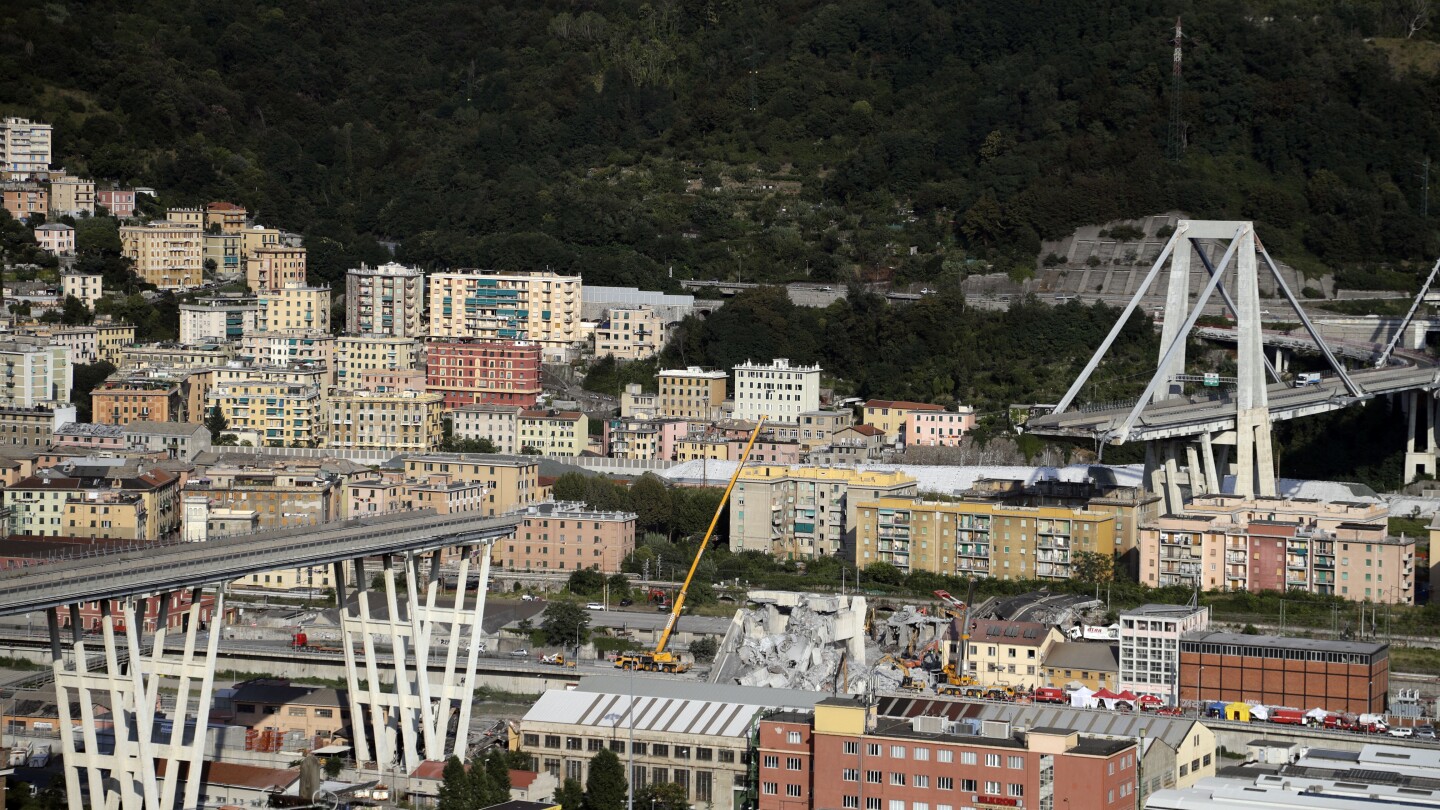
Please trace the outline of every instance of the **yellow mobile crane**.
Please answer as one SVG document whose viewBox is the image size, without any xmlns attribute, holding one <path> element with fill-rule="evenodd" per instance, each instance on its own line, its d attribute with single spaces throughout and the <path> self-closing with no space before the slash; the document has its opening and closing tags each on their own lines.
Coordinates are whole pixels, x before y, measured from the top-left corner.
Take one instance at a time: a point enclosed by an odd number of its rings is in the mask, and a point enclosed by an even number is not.
<svg viewBox="0 0 1440 810">
<path fill-rule="evenodd" d="M 699 547 L 682 586 L 675 598 L 665 628 L 654 650 L 650 652 L 623 654 L 616 659 L 614 667 L 629 670 L 656 671 L 674 673 L 684 673 L 690 665 L 666 648 L 679 618 L 694 575 L 728 501 L 729 497 L 759 435 L 765 420 L 762 416 L 758 421 L 746 445 L 740 461 L 730 479 Z"/>
</svg>

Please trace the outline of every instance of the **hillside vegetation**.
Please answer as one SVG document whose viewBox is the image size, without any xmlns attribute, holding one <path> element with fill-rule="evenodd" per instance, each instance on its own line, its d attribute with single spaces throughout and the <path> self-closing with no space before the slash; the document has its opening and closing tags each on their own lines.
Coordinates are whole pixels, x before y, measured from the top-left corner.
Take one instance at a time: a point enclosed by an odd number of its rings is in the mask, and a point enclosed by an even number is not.
<svg viewBox="0 0 1440 810">
<path fill-rule="evenodd" d="M 1381 0 L 1017 3 L 1012 0 L 740 0 L 446 1 L 232 0 L 51 1 L 0 8 L 0 111 L 54 122 L 58 156 L 73 172 L 158 187 L 170 204 L 228 199 L 245 204 L 265 221 L 305 233 L 318 279 L 336 281 L 347 265 L 384 258 L 378 240 L 399 242 L 398 258 L 422 264 L 582 270 L 588 283 L 662 286 L 684 277 L 929 281 L 990 264 L 1022 274 L 1032 266 L 1041 240 L 1078 225 L 1178 208 L 1202 217 L 1255 218 L 1271 251 L 1305 270 L 1343 268 L 1355 287 L 1386 263 L 1406 274 L 1436 253 L 1434 226 L 1420 216 L 1419 161 L 1435 153 L 1440 100 L 1428 27 L 1407 39 L 1407 21 Z M 1184 14 L 1187 43 L 1183 103 L 1187 150 L 1181 163 L 1167 163 L 1171 31 L 1176 13 Z"/>
</svg>

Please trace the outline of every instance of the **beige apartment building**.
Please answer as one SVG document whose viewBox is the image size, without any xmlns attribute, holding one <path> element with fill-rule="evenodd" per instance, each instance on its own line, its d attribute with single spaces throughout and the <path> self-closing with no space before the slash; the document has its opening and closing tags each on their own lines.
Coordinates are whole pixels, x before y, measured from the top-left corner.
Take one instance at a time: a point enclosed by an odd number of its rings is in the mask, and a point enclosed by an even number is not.
<svg viewBox="0 0 1440 810">
<path fill-rule="evenodd" d="M 343 388 L 369 387 L 361 383 L 363 376 L 371 372 L 415 372 L 419 373 L 417 390 L 424 390 L 423 357 L 423 345 L 417 339 L 408 337 L 372 334 L 368 335 L 342 335 L 335 338 L 334 361 L 336 385 Z"/>
<path fill-rule="evenodd" d="M 489 515 L 497 515 L 538 502 L 541 498 L 538 480 L 539 462 L 526 457 L 480 454 L 431 453 L 404 457 L 404 471 L 407 478 L 431 480 L 449 480 L 480 483 L 486 486 L 485 512 Z"/>
<path fill-rule="evenodd" d="M 258 381 L 217 383 L 209 394 L 209 405 L 219 409 L 228 421 L 229 429 L 238 432 L 254 432 L 268 447 L 321 447 L 325 440 L 324 401 L 319 386 L 256 380 Z"/>
<path fill-rule="evenodd" d="M 328 430 L 327 447 L 346 449 L 372 449 L 399 452 L 427 452 L 438 448 L 443 438 L 442 421 L 443 395 L 413 391 L 393 392 L 380 392 L 336 388 L 330 391 L 328 402 Z"/>
<path fill-rule="evenodd" d="M 781 559 L 810 559 L 833 555 L 854 546 L 859 514 L 858 505 L 886 496 L 914 496 L 917 491 L 915 478 L 898 472 L 863 471 L 851 467 L 759 466 L 745 468 L 737 479 L 730 508 L 730 544 L 733 551 L 763 551 Z"/>
<path fill-rule="evenodd" d="M 102 286 L 103 277 L 99 274 L 90 274 L 68 271 L 61 274 L 61 287 L 63 295 L 74 297 L 86 306 L 93 309 L 95 304 L 101 297 L 103 293 Z"/>
<path fill-rule="evenodd" d="M 70 402 L 73 377 L 71 348 L 43 339 L 19 336 L 0 342 L 0 404 L 11 407 L 34 407 L 46 402 Z"/>
<path fill-rule="evenodd" d="M 589 420 L 583 412 L 548 410 L 524 410 L 518 416 L 516 442 L 522 451 L 531 447 L 542 455 L 579 456 L 587 448 L 589 437 L 588 428 Z"/>
<path fill-rule="evenodd" d="M 987 686 L 1006 686 L 1029 691 L 1048 684 L 1043 663 L 1051 649 L 1063 641 L 1063 635 L 1053 626 L 1037 622 L 987 620 L 973 622 L 965 658 L 965 668 L 981 684 Z"/>
<path fill-rule="evenodd" d="M 63 216 L 77 217 L 82 216 L 91 216 L 95 213 L 96 189 L 94 181 L 69 176 L 52 179 L 49 192 L 49 208 L 50 216 L 56 218 Z"/>
<path fill-rule="evenodd" d="M 104 344 L 100 345 L 100 357 L 118 365 L 119 369 L 168 368 L 207 368 L 223 365 L 236 357 L 236 345 L 223 342 L 202 342 L 195 345 L 175 344 L 153 344 L 135 345 L 132 341 L 112 348 L 113 355 L 106 359 Z"/>
<path fill-rule="evenodd" d="M 274 332 L 329 332 L 331 295 L 329 286 L 308 286 L 300 282 L 289 281 L 278 289 L 265 289 L 257 295 L 258 310 L 256 317 L 256 330 Z"/>
<path fill-rule="evenodd" d="M 242 238 L 242 250 L 245 256 L 252 256 L 259 252 L 281 246 L 281 233 L 278 229 L 255 225 L 239 231 Z"/>
<path fill-rule="evenodd" d="M 499 453 L 512 454 L 520 452 L 517 442 L 520 414 L 524 409 L 519 406 L 495 405 L 466 405 L 452 410 L 449 414 L 453 435 L 458 439 L 478 440 L 485 439 L 493 443 Z"/>
<path fill-rule="evenodd" d="M 254 513 L 254 527 L 259 530 L 311 525 L 335 520 L 339 517 L 341 496 L 336 478 L 330 474 L 285 463 L 269 466 L 225 464 L 210 465 L 201 476 L 191 476 L 184 489 L 187 505 L 191 496 L 202 497 L 213 515 L 223 510 Z"/>
<path fill-rule="evenodd" d="M 148 519 L 145 501 L 139 493 L 99 489 L 67 493 L 61 517 L 62 534 L 71 537 L 147 540 Z"/>
<path fill-rule="evenodd" d="M 432 509 L 438 514 L 479 511 L 486 507 L 486 486 L 478 481 L 437 481 L 406 482 L 402 490 L 404 499 L 411 509 Z"/>
<path fill-rule="evenodd" d="M 636 513 L 627 512 L 600 512 L 589 509 L 582 503 L 547 502 L 527 507 L 519 512 L 524 517 L 515 534 L 494 546 L 494 564 L 509 570 L 528 571 L 571 571 L 588 568 L 609 574 L 620 572 L 622 562 L 635 548 Z"/>
<path fill-rule="evenodd" d="M 240 234 L 245 228 L 248 213 L 246 208 L 229 202 L 219 201 L 207 204 L 204 213 L 205 226 L 207 230 L 218 228 L 222 234 Z"/>
<path fill-rule="evenodd" d="M 619 360 L 642 360 L 655 356 L 666 343 L 668 336 L 667 325 L 662 317 L 651 307 L 644 305 L 609 308 L 606 318 L 594 330 L 594 349 L 597 357 L 612 356 Z"/>
<path fill-rule="evenodd" d="M 905 434 L 911 415 L 928 413 L 939 414 L 944 413 L 944 407 L 937 405 L 907 401 L 870 400 L 865 402 L 862 410 L 863 424 L 871 425 L 883 431 L 891 443 L 909 443 Z"/>
<path fill-rule="evenodd" d="M 727 374 L 722 371 L 708 371 L 694 366 L 683 369 L 661 370 L 657 375 L 659 416 L 708 421 L 719 418 L 722 405 L 726 398 Z"/>
<path fill-rule="evenodd" d="M 177 225 L 192 226 L 204 230 L 204 214 L 202 210 L 197 208 L 169 208 L 166 212 L 166 222 Z"/>
<path fill-rule="evenodd" d="M 856 543 L 858 564 L 862 567 L 876 561 L 889 562 L 906 572 L 927 571 L 950 576 L 987 576 L 999 579 L 1071 579 L 1076 573 L 1077 554 L 1092 554 L 1109 561 L 1115 549 L 1115 517 L 1109 514 L 1068 507 L 1037 507 L 985 502 L 939 502 L 910 498 L 887 497 L 860 502 Z"/>
<path fill-rule="evenodd" d="M 800 414 L 797 423 L 798 429 L 796 439 L 799 443 L 802 451 L 807 453 L 817 448 L 829 445 L 833 434 L 854 425 L 854 415 L 849 409 L 842 410 L 821 410 L 807 411 Z"/>
<path fill-rule="evenodd" d="M 155 221 L 145 225 L 122 226 L 119 230 L 124 255 L 133 261 L 136 273 L 144 281 L 163 289 L 186 289 L 203 285 L 203 248 L 201 227 L 197 224 Z"/>
<path fill-rule="evenodd" d="M 506 341 L 527 341 L 539 344 L 547 357 L 562 355 L 581 339 L 581 277 L 561 276 L 552 272 L 508 273 L 474 270 L 430 274 L 429 278 L 429 336 L 439 338 L 471 338 Z"/>
<path fill-rule="evenodd" d="M 353 334 L 382 335 L 417 338 L 425 336 L 425 322 L 424 318 L 426 282 L 423 270 L 394 263 L 388 263 L 375 267 L 362 266 L 347 271 L 345 292 L 346 296 L 346 331 Z"/>
<path fill-rule="evenodd" d="M 97 353 L 100 359 L 110 362 L 119 366 L 119 351 L 124 347 L 135 344 L 135 328 L 133 324 L 111 321 L 108 316 L 96 318 L 92 325 L 96 330 Z"/>
<path fill-rule="evenodd" d="M 305 248 L 278 245 L 279 232 L 272 229 L 252 229 L 242 232 L 241 251 L 244 258 L 245 281 L 251 292 L 260 293 L 284 289 L 290 285 L 304 286 L 306 282 L 307 253 Z"/>
<path fill-rule="evenodd" d="M 203 253 L 206 264 L 213 262 L 215 274 L 230 278 L 236 278 L 242 275 L 244 268 L 244 258 L 242 254 L 242 236 L 237 233 L 213 233 L 207 231 L 203 237 Z"/>
</svg>

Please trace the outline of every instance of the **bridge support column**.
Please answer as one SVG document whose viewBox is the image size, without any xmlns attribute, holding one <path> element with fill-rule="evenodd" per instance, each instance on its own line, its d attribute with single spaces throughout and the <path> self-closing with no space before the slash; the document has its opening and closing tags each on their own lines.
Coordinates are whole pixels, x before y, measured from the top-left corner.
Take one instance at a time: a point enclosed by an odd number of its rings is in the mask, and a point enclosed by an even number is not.
<svg viewBox="0 0 1440 810">
<path fill-rule="evenodd" d="M 462 546 L 453 604 L 447 608 L 435 604 L 442 587 L 440 550 L 380 558 L 379 588 L 372 588 L 363 558 L 352 561 L 353 577 L 347 589 L 344 564 L 335 564 L 334 570 L 341 607 L 341 629 L 351 707 L 354 751 L 359 762 L 375 762 L 380 769 L 402 766 L 410 773 L 424 760 L 442 761 L 451 755 L 467 757 L 468 737 L 493 539 Z M 391 659 L 381 664 L 378 647 L 388 646 Z M 470 585 L 472 569 L 479 567 L 475 586 Z M 403 593 L 396 578 L 403 574 Z M 384 617 L 372 615 L 379 608 Z"/>
<path fill-rule="evenodd" d="M 1276 487 L 1271 440 L 1271 433 L 1268 408 L 1239 409 L 1236 421 L 1236 449 L 1234 494 L 1242 497 L 1271 496 L 1276 495 Z"/>
<path fill-rule="evenodd" d="M 1406 412 L 1407 432 L 1405 459 L 1404 483 L 1411 483 L 1424 473 L 1434 477 L 1440 469 L 1436 445 L 1437 423 L 1440 419 L 1440 402 L 1427 392 L 1413 390 L 1405 393 L 1402 402 Z"/>
<path fill-rule="evenodd" d="M 101 601 L 101 649 L 92 657 L 87 649 L 79 604 L 68 606 L 68 642 L 58 608 L 47 611 L 68 805 L 74 810 L 86 807 L 131 810 L 199 806 L 200 773 L 205 759 L 208 721 L 221 619 L 224 614 L 224 587 L 216 589 L 209 628 L 202 642 L 199 636 L 207 612 L 200 588 L 193 589 L 184 621 L 182 649 L 178 652 L 166 649 L 168 624 L 178 591 L 121 601 L 118 616 L 110 601 Z M 111 733 L 101 735 L 94 706 L 97 693 L 109 700 Z M 157 712 L 163 689 L 163 694 L 175 694 L 168 733 L 157 724 Z M 142 642 L 152 598 L 158 602 L 149 648 Z M 198 710 L 193 716 L 189 710 L 193 692 Z M 74 725 L 77 721 L 83 744 L 77 745 Z M 71 703 L 79 707 L 80 718 L 72 717 Z M 164 764 L 163 772 L 157 772 L 156 761 Z"/>
</svg>

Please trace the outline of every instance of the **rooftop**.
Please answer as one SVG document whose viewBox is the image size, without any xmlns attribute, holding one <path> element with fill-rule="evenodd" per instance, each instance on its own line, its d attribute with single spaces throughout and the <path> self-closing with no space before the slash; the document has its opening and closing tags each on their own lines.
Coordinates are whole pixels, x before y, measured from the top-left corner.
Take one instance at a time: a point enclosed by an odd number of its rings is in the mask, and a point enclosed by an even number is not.
<svg viewBox="0 0 1440 810">
<path fill-rule="evenodd" d="M 55 430 L 54 436 L 91 436 L 113 438 L 123 438 L 125 431 L 124 427 L 117 425 L 71 422 Z"/>
<path fill-rule="evenodd" d="M 1036 622 L 980 620 L 971 623 L 975 626 L 971 633 L 971 638 L 977 641 L 982 640 L 992 643 L 999 643 L 1014 646 L 1041 646 L 1050 635 L 1051 628 L 1047 625 Z"/>
<path fill-rule="evenodd" d="M 1150 603 L 1120 613 L 1121 617 L 1159 617 L 1182 618 L 1188 617 L 1206 608 Z"/>
<path fill-rule="evenodd" d="M 123 428 L 125 435 L 150 435 L 191 437 L 205 426 L 201 423 L 162 422 L 131 422 Z"/>
<path fill-rule="evenodd" d="M 1312 651 L 1367 655 L 1372 656 L 1388 650 L 1389 644 L 1366 642 L 1339 641 L 1266 635 L 1254 635 L 1220 632 L 1193 632 L 1184 634 L 1182 642 L 1186 644 L 1210 644 L 1256 646 L 1277 649 Z"/>
<path fill-rule="evenodd" d="M 882 408 L 921 411 L 944 411 L 943 406 L 909 401 L 894 401 L 878 400 L 869 400 L 864 403 L 865 409 Z"/>
<path fill-rule="evenodd" d="M 1118 669 L 1118 648 L 1108 644 L 1092 642 L 1064 642 L 1052 646 L 1045 659 L 1044 666 L 1049 667 L 1095 671 L 1106 671 Z"/>
</svg>

